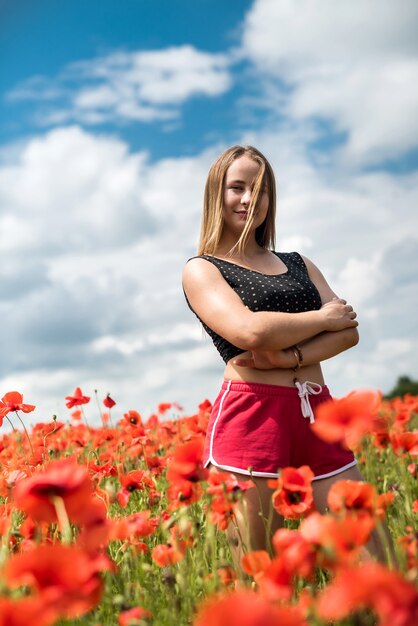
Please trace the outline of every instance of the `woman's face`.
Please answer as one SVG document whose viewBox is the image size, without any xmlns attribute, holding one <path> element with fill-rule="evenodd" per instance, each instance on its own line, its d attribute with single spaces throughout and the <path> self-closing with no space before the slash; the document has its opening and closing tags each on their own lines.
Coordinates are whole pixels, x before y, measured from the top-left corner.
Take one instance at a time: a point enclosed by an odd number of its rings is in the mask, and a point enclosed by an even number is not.
<svg viewBox="0 0 418 626">
<path fill-rule="evenodd" d="M 258 163 L 245 154 L 233 161 L 228 169 L 226 174 L 224 190 L 223 205 L 224 228 L 239 236 L 243 229 L 248 215 L 248 210 L 252 197 L 254 184 L 260 167 Z M 266 189 L 260 195 L 258 204 L 255 208 L 253 230 L 254 230 L 263 223 L 267 216 L 269 204 L 269 197 Z"/>
</svg>

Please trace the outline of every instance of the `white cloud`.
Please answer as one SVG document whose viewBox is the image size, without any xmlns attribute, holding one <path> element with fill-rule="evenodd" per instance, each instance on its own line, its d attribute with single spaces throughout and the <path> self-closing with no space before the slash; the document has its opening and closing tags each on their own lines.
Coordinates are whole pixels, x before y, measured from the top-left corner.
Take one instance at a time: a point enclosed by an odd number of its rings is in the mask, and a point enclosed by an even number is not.
<svg viewBox="0 0 418 626">
<path fill-rule="evenodd" d="M 8 357 L 1 366 L 0 385 L 3 392 L 14 389 L 22 391 L 27 401 L 39 405 L 34 419 L 45 419 L 54 412 L 65 418 L 64 398 L 78 386 L 91 396 L 94 389 L 117 396 L 118 412 L 131 408 L 151 412 L 159 401 L 178 401 L 191 412 L 204 397 L 214 399 L 222 374 L 222 362 L 184 300 L 179 279 L 185 260 L 194 254 L 199 228 L 204 182 L 209 166 L 223 146 L 217 146 L 194 157 L 163 159 L 151 164 L 145 152 L 132 153 L 123 141 L 110 137 L 93 135 L 74 127 L 45 133 L 8 152 L 10 162 L 0 167 L 0 192 L 3 209 L 1 236 L 8 253 L 0 270 L 3 287 L 0 297 L 0 316 L 7 321 L 3 347 Z M 390 388 L 397 374 L 414 372 L 413 352 L 417 342 L 411 310 L 418 308 L 418 288 L 414 275 L 417 223 L 417 175 L 394 176 L 387 173 L 355 174 L 333 168 L 332 177 L 307 161 L 304 140 L 309 131 L 302 125 L 297 131 L 273 128 L 241 137 L 243 143 L 252 142 L 268 155 L 278 176 L 279 204 L 277 223 L 278 249 L 296 248 L 314 260 L 326 275 L 332 287 L 352 301 L 359 313 L 361 341 L 356 349 L 324 364 L 331 388 L 337 396 L 360 384 Z"/>
<path fill-rule="evenodd" d="M 4 150 L 4 163 L 0 170 L 0 199 L 3 209 L 0 236 L 7 252 L 0 270 L 3 288 L 0 297 L 0 315 L 8 320 L 4 346 L 10 357 L 3 361 L 0 376 L 2 390 L 20 389 L 40 407 L 35 419 L 42 419 L 49 411 L 58 412 L 54 400 L 58 396 L 62 412 L 63 398 L 77 386 L 118 392 L 118 402 L 126 411 L 141 402 L 151 411 L 160 400 L 188 399 L 189 389 L 182 388 L 181 372 L 175 368 L 179 350 L 188 350 L 203 341 L 200 326 L 188 311 L 181 289 L 181 270 L 186 258 L 193 254 L 199 223 L 204 180 L 211 160 L 211 152 L 193 158 L 163 160 L 151 166 L 145 153 L 130 153 L 126 144 L 114 138 L 92 135 L 76 127 L 55 130 L 27 141 L 14 150 Z M 201 399 L 197 387 L 189 406 L 196 406 Z M 48 387 L 50 399 L 42 392 Z"/>
<path fill-rule="evenodd" d="M 280 75 L 290 82 L 308 77 L 319 72 L 325 75 L 329 69 L 343 64 L 354 65 L 361 63 L 366 59 L 383 61 L 395 54 L 412 55 L 418 51 L 416 36 L 416 20 L 418 16 L 418 7 L 414 0 L 404 0 L 401 5 L 388 0 L 354 0 L 348 3 L 337 3 L 332 0 L 279 0 L 256 0 L 247 15 L 244 23 L 243 44 L 248 53 L 260 66 Z"/>
<path fill-rule="evenodd" d="M 336 293 L 340 294 L 350 302 L 356 302 L 356 307 L 360 306 L 371 301 L 379 291 L 383 289 L 387 283 L 386 277 L 381 264 L 382 262 L 380 254 L 363 259 L 352 257 L 348 258 L 345 265 L 341 270 L 336 278 L 335 289 Z M 361 277 L 361 282 L 358 278 Z"/>
<path fill-rule="evenodd" d="M 126 120 L 147 122 L 175 119 L 179 114 L 179 105 L 195 96 L 216 97 L 228 91 L 231 85 L 230 62 L 226 55 L 203 52 L 189 45 L 150 51 L 117 52 L 90 60 L 81 61 L 67 66 L 58 77 L 49 81 L 44 77 L 35 77 L 18 86 L 7 95 L 11 101 L 31 99 L 49 103 L 48 107 L 38 109 L 34 117 L 37 122 L 46 125 L 75 121 L 91 125 L 105 122 Z M 55 107 L 51 106 L 56 99 Z"/>
<path fill-rule="evenodd" d="M 140 189 L 141 177 L 147 157 L 145 153 L 129 155 L 125 144 L 111 137 L 92 137 L 77 127 L 53 130 L 41 138 L 35 138 L 28 142 L 15 162 L 0 169 L 0 197 L 4 210 L 2 218 L 4 228 L 0 234 L 0 240 L 7 247 L 12 240 L 15 254 L 43 254 L 46 248 L 55 250 L 58 255 L 70 248 L 78 250 L 91 250 L 93 240 L 96 251 L 139 239 L 153 229 L 153 218 L 141 202 Z M 11 229 L 16 229 L 14 238 Z"/>
<path fill-rule="evenodd" d="M 345 159 L 358 163 L 377 163 L 388 158 L 392 160 L 418 144 L 418 119 L 416 115 L 418 108 L 418 59 L 409 59 L 389 61 L 384 64 L 371 63 L 366 59 L 361 65 L 348 71 L 339 70 L 331 75 L 309 79 L 304 82 L 298 87 L 286 106 L 287 113 L 296 118 L 315 116 L 334 120 L 336 130 L 349 132 L 348 138 L 342 150 Z"/>
<path fill-rule="evenodd" d="M 246 17 L 243 35 L 243 48 L 248 57 L 255 63 L 261 76 L 270 76 L 274 86 L 269 88 L 273 93 L 276 89 L 281 96 L 273 101 L 283 114 L 298 121 L 313 117 L 331 122 L 335 131 L 348 134 L 340 151 L 340 158 L 355 164 L 379 163 L 387 159 L 394 159 L 418 144 L 418 122 L 415 113 L 418 103 L 418 43 L 415 32 L 418 15 L 418 4 L 412 0 L 406 0 L 401 5 L 387 0 L 359 0 L 343 3 L 326 0 L 280 0 L 256 0 Z M 286 89 L 277 82 L 277 78 L 286 83 Z"/>
</svg>

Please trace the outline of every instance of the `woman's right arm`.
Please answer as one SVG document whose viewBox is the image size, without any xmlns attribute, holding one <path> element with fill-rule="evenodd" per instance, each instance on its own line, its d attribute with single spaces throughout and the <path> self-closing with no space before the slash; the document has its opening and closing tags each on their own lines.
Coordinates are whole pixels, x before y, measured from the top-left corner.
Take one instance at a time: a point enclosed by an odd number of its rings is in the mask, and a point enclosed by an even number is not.
<svg viewBox="0 0 418 626">
<path fill-rule="evenodd" d="M 218 269 L 211 263 L 203 259 L 195 258 L 186 264 L 183 274 L 183 287 L 192 308 L 203 322 L 215 332 L 243 350 L 280 350 L 304 341 L 324 331 L 337 331 L 358 326 L 354 314 L 344 300 L 333 300 L 318 310 L 296 313 L 259 311 L 254 312 L 249 309 L 224 279 Z"/>
</svg>

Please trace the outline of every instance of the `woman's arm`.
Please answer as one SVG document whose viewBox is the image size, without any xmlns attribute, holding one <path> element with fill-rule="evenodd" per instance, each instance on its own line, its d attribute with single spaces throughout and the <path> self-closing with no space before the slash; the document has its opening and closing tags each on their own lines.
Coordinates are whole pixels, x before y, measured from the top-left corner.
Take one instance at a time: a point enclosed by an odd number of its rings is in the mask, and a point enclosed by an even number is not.
<svg viewBox="0 0 418 626">
<path fill-rule="evenodd" d="M 356 345 L 360 339 L 356 328 L 349 328 L 335 332 L 324 332 L 298 345 L 302 353 L 303 358 L 302 367 L 312 365 L 331 358 Z M 282 369 L 291 369 L 297 367 L 298 362 L 295 354 L 291 347 L 286 349 L 275 351 L 252 351 L 252 355 L 246 358 L 237 357 L 232 363 L 237 366 L 268 370 L 277 368 Z"/>
<path fill-rule="evenodd" d="M 359 340 L 357 328 L 351 327 L 335 332 L 323 332 L 302 342 L 296 342 L 302 351 L 303 359 L 302 366 L 312 365 L 331 358 L 344 351 L 349 349 L 357 344 Z M 292 348 L 278 351 L 252 351 L 252 357 L 234 359 L 234 365 L 259 369 L 290 369 L 297 366 L 297 358 Z M 324 308 L 334 301 L 337 297 L 318 268 L 307 258 L 303 257 L 311 279 L 319 291 Z"/>
<path fill-rule="evenodd" d="M 186 264 L 183 274 L 183 286 L 190 305 L 202 321 L 215 332 L 243 350 L 280 350 L 304 341 L 325 331 L 336 331 L 357 327 L 356 314 L 345 301 L 338 299 L 328 302 L 319 310 L 297 313 L 269 312 L 265 311 L 253 312 L 245 306 L 241 299 L 227 283 L 214 265 L 204 259 L 194 258 Z"/>
</svg>

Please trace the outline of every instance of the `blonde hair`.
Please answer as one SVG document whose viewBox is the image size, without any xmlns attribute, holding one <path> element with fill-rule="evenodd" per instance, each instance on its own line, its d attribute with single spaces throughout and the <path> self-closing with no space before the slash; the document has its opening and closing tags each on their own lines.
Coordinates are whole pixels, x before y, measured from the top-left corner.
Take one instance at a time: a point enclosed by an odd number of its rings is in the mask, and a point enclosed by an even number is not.
<svg viewBox="0 0 418 626">
<path fill-rule="evenodd" d="M 204 196 L 204 204 L 198 250 L 198 255 L 206 254 L 215 255 L 223 232 L 223 204 L 225 180 L 227 171 L 233 161 L 245 155 L 252 159 L 261 166 L 254 182 L 254 186 L 245 226 L 237 242 L 229 253 L 236 249 L 241 257 L 243 253 L 254 221 L 254 214 L 264 189 L 268 192 L 269 203 L 267 215 L 263 223 L 256 228 L 255 235 L 257 243 L 265 249 L 274 249 L 275 243 L 275 223 L 276 193 L 274 173 L 271 166 L 265 156 L 254 147 L 237 145 L 229 148 L 222 153 L 210 168 L 206 182 Z"/>
</svg>

